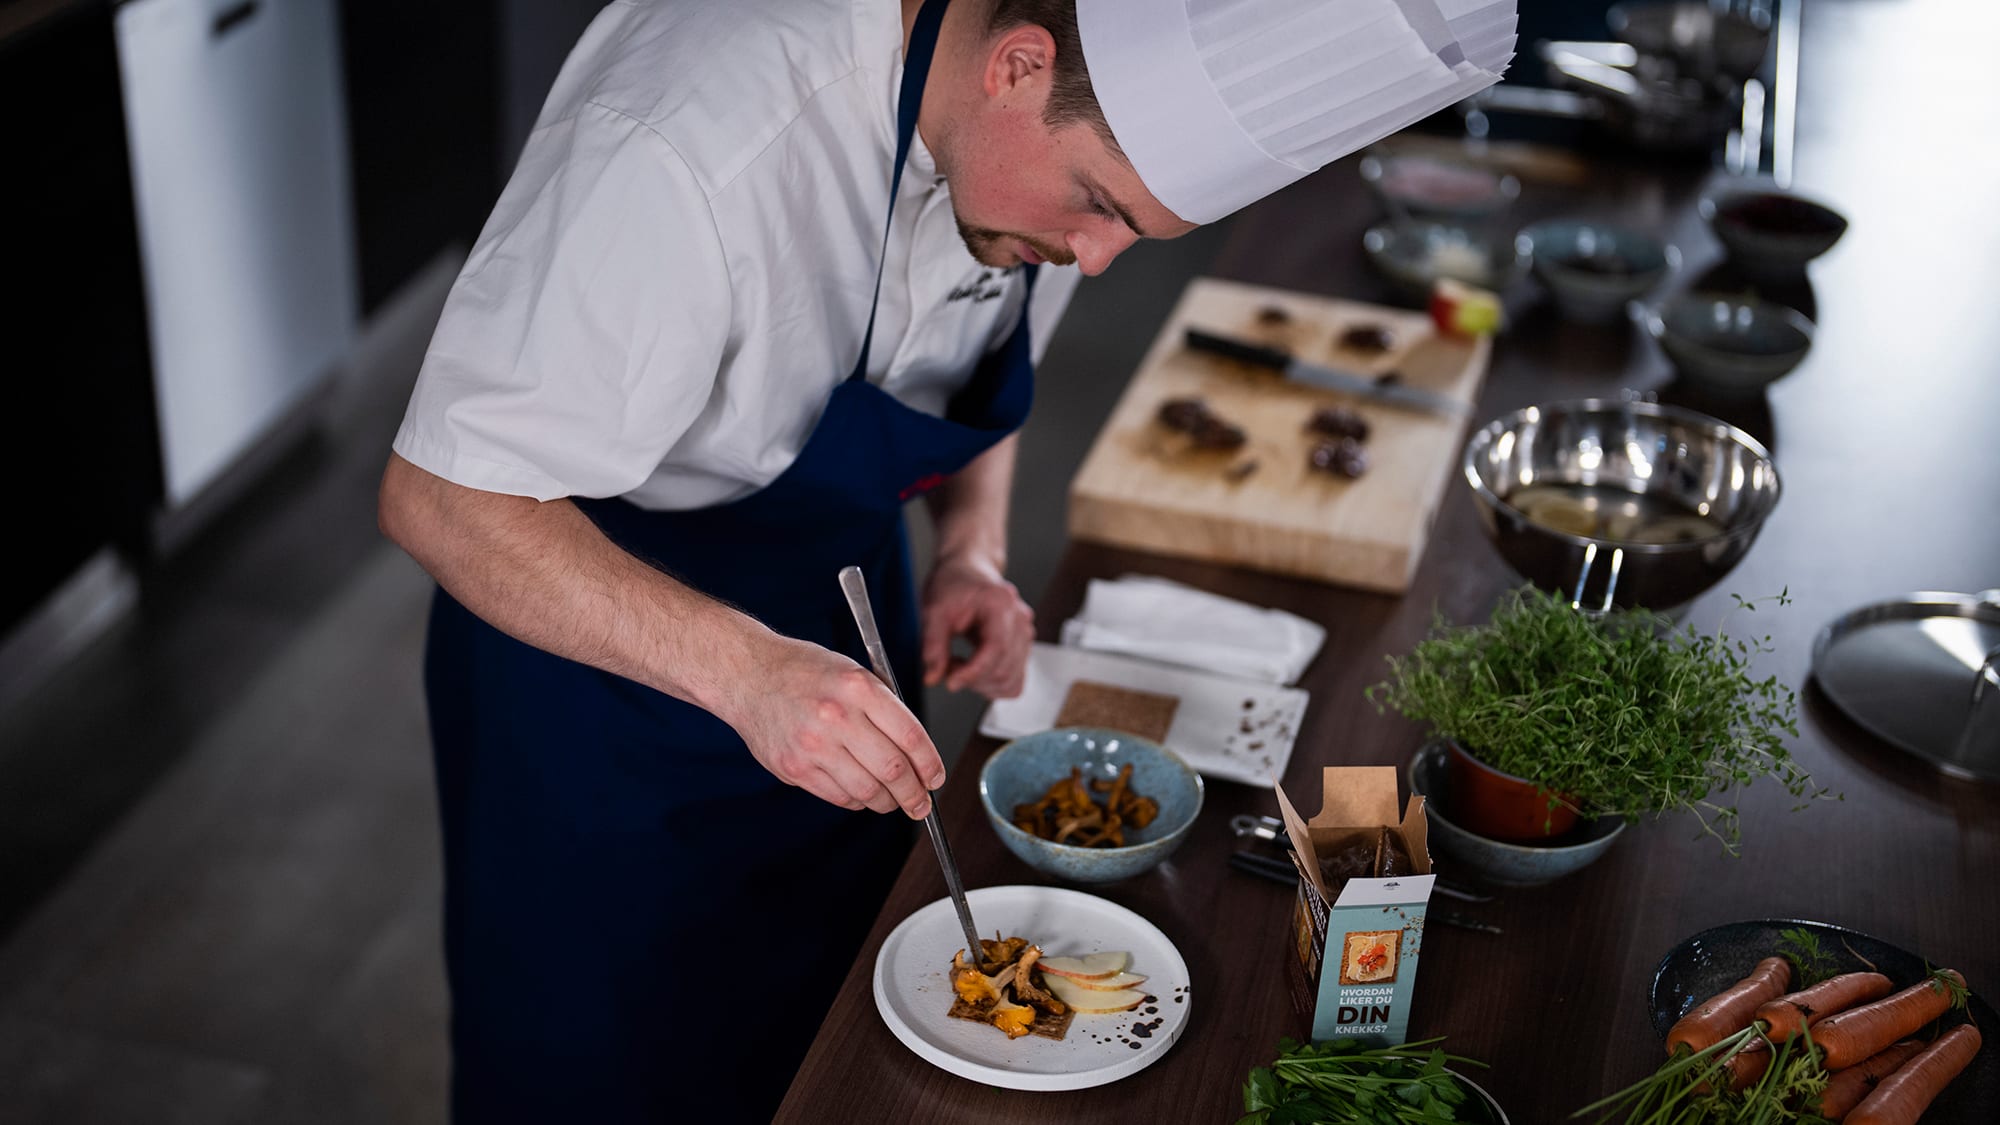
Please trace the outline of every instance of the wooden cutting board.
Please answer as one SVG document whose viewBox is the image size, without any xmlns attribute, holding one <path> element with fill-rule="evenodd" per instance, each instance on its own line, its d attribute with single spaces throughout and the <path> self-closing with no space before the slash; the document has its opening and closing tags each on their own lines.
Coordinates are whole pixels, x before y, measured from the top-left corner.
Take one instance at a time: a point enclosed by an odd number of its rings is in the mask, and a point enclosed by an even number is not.
<svg viewBox="0 0 2000 1125">
<path fill-rule="evenodd" d="M 1387 592 L 1407 590 L 1444 490 L 1454 477 L 1470 415 L 1455 418 L 1383 404 L 1287 381 L 1273 372 L 1187 349 L 1182 338 L 1190 326 L 1284 347 L 1300 358 L 1372 376 L 1395 370 L 1406 384 L 1442 392 L 1472 405 L 1489 366 L 1490 340 L 1462 341 L 1439 335 L 1423 313 L 1199 277 L 1190 284 L 1099 434 L 1071 486 L 1068 529 L 1074 537 Z M 1318 439 L 1305 426 L 1317 408 L 1350 405 L 1370 423 L 1368 472 L 1353 481 L 1308 467 L 1309 451 Z M 1217 414 L 1246 430 L 1248 443 L 1237 451 L 1203 451 L 1156 420 L 1163 401 L 1200 395 Z M 1341 334 L 1362 324 L 1383 326 L 1394 337 L 1390 350 L 1369 356 L 1340 346 Z"/>
</svg>

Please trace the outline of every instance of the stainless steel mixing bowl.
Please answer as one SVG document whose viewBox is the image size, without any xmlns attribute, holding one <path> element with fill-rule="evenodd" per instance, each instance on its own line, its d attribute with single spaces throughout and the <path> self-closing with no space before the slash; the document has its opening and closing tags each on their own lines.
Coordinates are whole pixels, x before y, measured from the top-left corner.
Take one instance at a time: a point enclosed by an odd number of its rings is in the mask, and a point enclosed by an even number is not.
<svg viewBox="0 0 2000 1125">
<path fill-rule="evenodd" d="M 1591 399 L 1532 406 L 1498 418 L 1475 432 L 1465 450 L 1463 469 L 1488 536 L 1513 569 L 1538 586 L 1567 596 L 1574 605 L 1591 610 L 1638 606 L 1665 611 L 1680 606 L 1713 586 L 1742 559 L 1780 497 L 1780 479 L 1768 451 L 1742 430 L 1690 410 L 1650 403 Z M 1640 542 L 1641 532 L 1621 539 L 1596 526 L 1586 533 L 1564 530 L 1545 513 L 1533 519 L 1517 505 L 1534 485 L 1591 489 L 1593 505 L 1601 497 L 1685 513 L 1682 537 L 1670 542 Z M 1546 496 L 1552 489 L 1542 488 L 1527 496 Z"/>
</svg>

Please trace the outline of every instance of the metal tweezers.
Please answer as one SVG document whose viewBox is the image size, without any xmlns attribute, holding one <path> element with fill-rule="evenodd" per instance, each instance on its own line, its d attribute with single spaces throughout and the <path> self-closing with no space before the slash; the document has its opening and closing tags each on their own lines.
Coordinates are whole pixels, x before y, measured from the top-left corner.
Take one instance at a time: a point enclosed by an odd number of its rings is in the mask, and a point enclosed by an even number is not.
<svg viewBox="0 0 2000 1125">
<path fill-rule="evenodd" d="M 1291 847 L 1290 838 L 1282 821 L 1275 817 L 1239 815 L 1231 819 L 1231 830 L 1239 837 L 1255 837 L 1287 849 Z M 1477 891 L 1439 876 L 1433 886 L 1437 893 L 1466 902 L 1481 903 L 1493 901 L 1494 896 Z"/>
<path fill-rule="evenodd" d="M 1289 885 L 1296 885 L 1297 872 L 1289 860 L 1239 851 L 1231 854 L 1229 861 L 1231 867 Z M 1427 913 L 1426 920 L 1465 929 L 1498 935 L 1504 932 L 1500 927 L 1459 913 L 1447 911 L 1432 911 Z"/>
</svg>

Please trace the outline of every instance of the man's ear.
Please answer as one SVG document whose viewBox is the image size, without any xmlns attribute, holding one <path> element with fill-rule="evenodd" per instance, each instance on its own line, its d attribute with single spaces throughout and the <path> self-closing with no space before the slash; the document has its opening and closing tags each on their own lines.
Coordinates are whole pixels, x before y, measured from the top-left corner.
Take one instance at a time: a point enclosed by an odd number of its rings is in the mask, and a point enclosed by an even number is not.
<svg viewBox="0 0 2000 1125">
<path fill-rule="evenodd" d="M 999 97 L 1015 92 L 1024 85 L 1049 80 L 1057 46 L 1049 32 L 1037 24 L 1022 24 L 1008 29 L 992 41 L 983 77 L 984 90 L 988 97 Z"/>
</svg>

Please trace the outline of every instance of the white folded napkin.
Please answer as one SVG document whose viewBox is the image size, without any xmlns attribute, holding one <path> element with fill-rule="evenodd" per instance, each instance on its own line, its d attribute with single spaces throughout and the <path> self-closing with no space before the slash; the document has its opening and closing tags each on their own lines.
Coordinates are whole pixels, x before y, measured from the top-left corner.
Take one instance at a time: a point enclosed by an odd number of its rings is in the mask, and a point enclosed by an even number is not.
<svg viewBox="0 0 2000 1125">
<path fill-rule="evenodd" d="M 1325 628 L 1294 614 L 1248 604 L 1155 576 L 1128 575 L 1114 581 L 1091 580 L 1081 612 L 1064 624 L 1060 640 L 1066 646 L 1121 653 L 1273 684 L 1294 684 L 1325 640 Z"/>
</svg>

